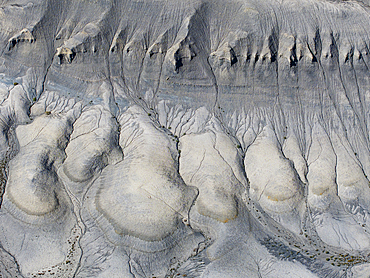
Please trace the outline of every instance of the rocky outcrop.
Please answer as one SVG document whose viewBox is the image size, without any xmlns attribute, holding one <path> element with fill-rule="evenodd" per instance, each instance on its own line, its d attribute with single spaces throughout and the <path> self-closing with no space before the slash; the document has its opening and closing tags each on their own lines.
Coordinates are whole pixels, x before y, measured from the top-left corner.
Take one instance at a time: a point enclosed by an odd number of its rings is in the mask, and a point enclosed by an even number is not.
<svg viewBox="0 0 370 278">
<path fill-rule="evenodd" d="M 360 277 L 368 268 L 370 245 L 370 219 L 369 54 L 370 9 L 366 1 L 319 1 L 313 0 L 269 1 L 133 1 L 129 0 L 97 1 L 37 0 L 29 3 L 2 1 L 0 5 L 0 208 L 0 276 L 8 277 L 186 277 Z"/>
</svg>

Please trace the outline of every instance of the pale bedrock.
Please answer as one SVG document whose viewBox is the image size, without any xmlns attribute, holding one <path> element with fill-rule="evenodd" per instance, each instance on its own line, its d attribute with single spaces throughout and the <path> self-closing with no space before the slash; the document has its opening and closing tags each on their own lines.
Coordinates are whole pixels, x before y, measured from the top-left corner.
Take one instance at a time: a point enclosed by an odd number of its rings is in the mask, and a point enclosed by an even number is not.
<svg viewBox="0 0 370 278">
<path fill-rule="evenodd" d="M 223 256 L 211 262 L 206 268 L 200 277 L 205 278 L 225 278 L 223 277 L 244 278 L 294 278 L 298 277 L 303 278 L 314 278 L 323 277 L 314 274 L 310 271 L 302 264 L 296 261 L 280 260 L 273 256 L 252 237 L 244 236 L 248 239 L 239 244 Z"/>
<path fill-rule="evenodd" d="M 102 105 L 97 105 L 86 109 L 77 120 L 74 124 L 74 129 L 67 147 L 65 151 L 67 156 L 62 167 L 64 172 L 69 179 L 75 182 L 83 182 L 88 180 L 101 171 L 106 166 L 122 159 L 122 154 L 118 146 L 118 124 L 114 116 L 106 109 Z"/>
<path fill-rule="evenodd" d="M 124 250 L 127 246 L 121 246 L 115 245 L 109 242 L 103 232 L 87 212 L 85 209 L 82 213 L 83 222 L 86 230 L 79 243 L 83 252 L 80 262 L 80 267 L 75 277 L 84 278 L 90 277 L 109 278 L 134 278 L 134 276 L 130 270 L 129 259 L 129 253 Z M 91 192 L 88 192 L 86 201 L 91 201 L 93 197 L 89 200 Z M 85 203 L 84 208 L 86 208 L 86 202 Z"/>
<path fill-rule="evenodd" d="M 230 258 L 240 251 L 239 240 L 245 237 L 249 228 L 248 221 L 243 215 L 242 194 L 247 189 L 247 182 L 242 166 L 242 153 L 237 147 L 237 142 L 226 133 L 219 120 L 213 116 L 203 107 L 191 113 L 191 118 L 177 124 L 175 131 L 183 132 L 187 134 L 180 137 L 179 148 L 181 152 L 179 163 L 180 167 L 180 173 L 186 184 L 197 187 L 199 194 L 189 214 L 190 225 L 193 229 L 201 231 L 211 241 L 204 253 L 211 262 L 201 277 L 214 277 L 212 273 L 220 264 L 225 264 L 225 269 L 218 269 L 220 277 L 234 272 L 234 278 L 236 272 L 231 271 L 236 264 L 240 264 L 240 269 L 245 268 L 245 264 L 235 257 L 235 265 L 230 262 Z M 243 275 L 250 275 L 255 274 L 255 270 L 248 271 Z M 172 119 L 172 123 L 178 122 Z"/>
<path fill-rule="evenodd" d="M 270 253 L 266 246 L 262 245 L 260 236 L 267 237 L 266 231 L 261 225 L 244 206 L 243 204 L 239 204 L 239 209 L 240 213 L 236 219 L 223 223 L 206 217 L 198 218 L 200 224 L 204 226 L 202 231 L 206 231 L 208 226 L 212 225 L 213 234 L 211 244 L 203 251 L 199 254 L 206 256 L 210 260 L 200 277 L 208 278 L 219 277 L 269 277 L 273 278 L 298 277 L 317 277 L 302 264 L 295 260 L 281 260 Z M 190 214 L 191 226 L 196 215 L 193 208 Z M 269 221 L 274 222 L 268 216 Z"/>
<path fill-rule="evenodd" d="M 10 146 L 8 145 L 9 135 L 9 131 L 12 125 L 24 124 L 29 118 L 28 113 L 31 103 L 26 92 L 21 85 L 16 85 L 9 92 L 8 96 L 0 106 L 0 160 L 3 160 L 9 151 Z"/>
<path fill-rule="evenodd" d="M 9 163 L 9 176 L 6 193 L 9 199 L 18 207 L 27 213 L 33 215 L 42 215 L 52 212 L 58 204 L 57 192 L 59 187 L 56 172 L 57 168 L 65 157 L 64 150 L 67 144 L 67 138 L 72 130 L 72 124 L 79 115 L 81 107 L 72 100 L 69 100 L 62 111 L 55 110 L 37 118 L 31 124 L 18 126 L 16 130 L 17 137 L 20 147 L 20 151 L 13 160 Z"/>
<path fill-rule="evenodd" d="M 297 173 L 293 166 L 293 163 L 284 157 L 274 131 L 270 125 L 266 125 L 256 139 L 249 147 L 246 152 L 244 161 L 246 173 L 250 184 L 249 194 L 252 199 L 259 202 L 261 206 L 267 213 L 284 226 L 296 233 L 300 232 L 301 219 L 304 207 L 303 194 L 303 185 L 299 178 Z"/>
<path fill-rule="evenodd" d="M 8 50 L 11 50 L 14 46 L 20 42 L 22 42 L 33 43 L 35 40 L 30 30 L 26 28 L 24 29 L 23 29 L 18 33 L 9 39 L 8 44 Z"/>
<path fill-rule="evenodd" d="M 118 233 L 130 235 L 149 241 L 158 241 L 173 233 L 177 228 L 182 218 L 187 218 L 189 209 L 197 193 L 194 188 L 186 186 L 178 173 L 177 159 L 178 155 L 175 138 L 170 136 L 153 123 L 143 110 L 137 106 L 132 106 L 118 119 L 121 125 L 120 144 L 124 154 L 124 159 L 116 164 L 106 167 L 96 182 L 100 187 L 96 200 L 97 209 L 110 221 Z"/>
<path fill-rule="evenodd" d="M 87 193 L 83 207 L 89 210 L 82 209 L 82 217 L 83 221 L 86 226 L 86 232 L 80 241 L 81 247 L 84 251 L 81 261 L 81 268 L 78 277 L 165 277 L 172 265 L 182 264 L 198 250 L 198 244 L 205 239 L 200 233 L 196 233 L 182 223 L 177 226 L 177 230 L 164 238 L 159 240 L 144 240 L 139 238 L 132 234 L 124 233 L 119 229 L 118 225 L 111 225 L 112 221 L 106 218 L 96 210 L 96 197 L 99 189 L 94 183 Z M 143 216 L 142 203 L 141 208 L 134 204 L 128 208 L 129 213 L 133 214 L 142 219 L 148 215 Z M 158 223 L 158 228 L 163 229 L 160 223 Z M 157 213 L 163 216 L 163 213 L 157 211 Z M 132 197 L 129 201 L 135 202 Z M 150 226 L 149 219 L 146 224 Z M 133 224 L 126 221 L 127 225 Z M 139 214 L 134 213 L 136 209 Z"/>
<path fill-rule="evenodd" d="M 303 183 L 307 182 L 306 176 L 308 171 L 307 164 L 303 155 L 296 136 L 288 131 L 288 135 L 287 138 L 284 142 L 282 149 L 284 154 L 286 158 L 292 161 L 295 168 L 298 174 L 300 179 Z"/>
<path fill-rule="evenodd" d="M 343 205 L 338 196 L 338 191 L 336 181 L 336 172 L 339 159 L 334 151 L 333 146 L 326 131 L 318 119 L 313 127 L 312 136 L 312 143 L 310 147 L 308 159 L 308 172 L 307 176 L 308 184 L 308 192 L 307 201 L 310 208 L 312 220 L 318 234 L 323 241 L 328 244 L 333 246 L 351 250 L 351 249 L 360 250 L 369 248 L 370 244 L 369 236 L 365 231 L 354 219 L 350 214 L 346 212 Z M 339 181 L 343 182 L 342 177 Z"/>
<path fill-rule="evenodd" d="M 51 67 L 55 73 L 61 74 L 67 77 L 73 77 L 79 80 L 93 81 L 100 81 L 106 79 L 106 57 L 102 53 L 107 47 L 107 41 L 105 41 L 100 26 L 99 22 L 91 22 L 82 27 L 77 25 L 68 39 L 59 41 L 59 44 L 62 43 L 56 50 L 54 54 L 54 59 Z"/>
<path fill-rule="evenodd" d="M 180 137 L 187 134 L 194 133 L 200 133 L 205 127 L 212 116 L 212 114 L 203 106 L 197 109 L 189 108 L 180 104 L 173 106 L 171 101 L 164 101 L 162 100 L 157 103 L 156 110 L 158 114 L 158 120 L 160 124 L 170 130 L 175 136 Z"/>
<path fill-rule="evenodd" d="M 5 250 L 4 250 L 2 246 L 0 244 L 0 276 L 4 277 L 5 278 L 15 278 L 22 277 L 18 268 L 18 266 L 15 261 L 14 257 Z"/>
<path fill-rule="evenodd" d="M 0 241 L 6 251 L 13 255 L 19 266 L 20 270 L 24 277 L 29 277 L 42 271 L 47 272 L 50 268 L 54 273 L 59 266 L 62 274 L 58 277 L 71 277 L 77 266 L 76 262 L 65 265 L 66 260 L 74 261 L 70 257 L 78 257 L 80 250 L 77 245 L 72 249 L 69 241 L 75 239 L 72 230 L 76 228 L 76 222 L 75 217 L 70 209 L 66 208 L 54 215 L 36 216 L 32 217 L 21 212 L 8 204 L 8 200 L 4 198 L 3 208 L 0 214 L 0 228 L 3 232 L 0 236 Z M 72 206 L 67 199 L 63 199 L 64 205 L 68 206 Z M 74 255 L 68 256 L 72 250 Z"/>
<path fill-rule="evenodd" d="M 367 264 L 363 264 L 356 266 L 354 266 L 349 272 L 349 273 L 348 277 L 353 278 L 369 278 L 370 264 L 366 263 Z"/>
<path fill-rule="evenodd" d="M 203 252 L 216 262 L 204 272 L 203 277 L 305 277 L 305 266 L 313 272 L 325 263 L 322 277 L 341 277 L 323 273 L 351 267 L 367 259 L 337 262 L 331 269 L 330 256 L 304 260 L 296 252 L 289 258 L 280 256 L 280 251 L 289 249 L 288 238 L 275 252 L 251 248 L 249 238 L 276 225 L 280 231 L 274 230 L 268 235 L 286 237 L 302 232 L 311 255 L 317 256 L 312 239 L 316 234 L 309 223 L 311 222 L 324 243 L 318 238 L 316 242 L 341 254 L 367 250 L 370 246 L 368 234 L 370 200 L 368 179 L 370 175 L 369 106 L 369 8 L 358 1 L 297 0 L 281 1 L 221 1 L 216 0 L 194 1 L 121 0 L 107 1 L 18 0 L 0 2 L 0 78 L 4 88 L 0 113 L 0 156 L 8 158 L 8 147 L 18 153 L 4 172 L 10 186 L 1 211 L 1 244 L 15 257 L 23 271 L 44 269 L 50 261 L 56 262 L 65 255 L 52 256 L 53 245 L 61 245 L 75 221 L 63 222 L 58 214 L 66 195 L 57 189 L 64 184 L 74 204 L 66 203 L 63 208 L 92 215 L 81 217 L 86 227 L 84 254 L 88 260 L 83 264 L 80 277 L 148 276 L 163 272 L 171 255 L 187 258 L 197 244 L 183 238 L 196 230 L 217 240 Z M 74 125 L 47 132 L 48 124 L 39 133 L 47 139 L 31 138 L 34 127 L 60 114 L 38 102 L 31 108 L 31 120 L 28 116 L 29 106 L 46 90 L 54 90 L 68 98 L 81 98 L 88 107 Z M 270 221 L 247 234 L 238 230 L 243 221 L 249 225 L 249 219 L 241 218 L 243 210 L 238 195 L 246 188 L 259 207 L 253 218 L 259 219 L 261 211 Z M 17 127 L 20 149 L 12 139 L 13 126 L 33 122 L 26 127 Z M 29 223 L 51 228 L 37 239 L 39 228 L 29 228 Z M 34 72 L 29 75 L 30 87 L 21 78 L 30 66 Z M 261 257 L 244 256 L 243 249 L 250 249 Z M 295 263 L 297 273 L 288 260 L 302 259 L 304 266 Z M 49 147 L 51 141 L 58 137 L 61 147 Z M 281 271 L 271 271 L 270 257 Z M 133 102 L 143 107 L 143 111 L 134 107 L 126 110 Z M 353 276 L 367 272 L 357 266 Z M 319 114 L 321 128 L 311 117 Z M 91 224 L 98 231 L 90 238 Z M 123 112 L 120 124 L 114 117 Z M 110 102 L 103 108 L 95 105 Z M 20 107 L 13 114 L 12 107 Z M 121 127 L 121 141 L 117 136 Z M 250 183 L 245 182 L 245 171 Z M 300 244 L 300 255 L 305 251 Z"/>
<path fill-rule="evenodd" d="M 356 218 L 356 220 L 364 226 L 370 224 L 369 214 L 370 202 L 370 195 L 369 182 L 362 169 L 360 162 L 358 161 L 357 154 L 353 150 L 348 142 L 345 138 L 340 139 L 339 135 L 333 132 L 331 138 L 332 143 L 337 157 L 336 175 L 337 174 L 336 180 L 338 188 L 338 195 L 348 212 L 352 213 Z"/>
<path fill-rule="evenodd" d="M 236 144 L 223 132 L 219 122 L 213 117 L 209 121 L 203 131 L 198 133 L 188 133 L 180 138 L 180 148 L 181 152 L 180 161 L 180 173 L 186 184 L 199 188 L 199 195 L 195 203 L 195 208 L 199 214 L 203 215 L 224 223 L 236 218 L 238 215 L 237 199 L 240 198 L 242 190 L 246 188 L 246 180 L 240 167 L 241 159 L 241 154 L 237 151 Z"/>
<path fill-rule="evenodd" d="M 108 268 L 116 267 L 118 261 L 129 266 L 129 274 L 126 267 L 121 268 L 123 272 L 116 277 L 152 277 L 164 277 L 169 270 L 171 264 L 182 263 L 195 254 L 199 243 L 204 240 L 203 236 L 195 232 L 188 226 L 189 210 L 198 192 L 195 188 L 186 186 L 178 172 L 178 155 L 176 138 L 153 122 L 144 110 L 137 106 L 132 106 L 119 117 L 120 129 L 120 136 L 119 143 L 124 155 L 123 160 L 111 164 L 104 168 L 101 174 L 87 192 L 84 202 L 84 207 L 88 209 L 82 211 L 82 219 L 88 226 L 88 232 L 82 242 L 85 252 L 82 262 L 81 277 L 86 277 L 82 274 L 93 270 L 96 277 L 105 277 L 113 272 Z M 109 257 L 95 254 L 94 245 L 97 241 L 93 238 L 98 238 L 102 249 L 110 253 Z M 98 257 L 102 258 L 104 262 L 100 264 L 101 269 L 92 270 L 91 261 Z M 114 252 L 108 251 L 113 248 Z"/>
<path fill-rule="evenodd" d="M 9 163 L 9 173 L 4 198 L 3 209 L 1 216 L 2 229 L 5 233 L 0 240 L 16 258 L 23 274 L 29 276 L 33 273 L 60 263 L 66 258 L 69 246 L 67 239 L 72 236 L 72 231 L 76 223 L 71 209 L 72 205 L 64 188 L 56 173 L 65 156 L 64 149 L 68 142 L 68 137 L 72 130 L 72 124 L 81 113 L 81 106 L 73 100 L 57 99 L 52 98 L 53 102 L 47 104 L 43 115 L 36 117 L 30 124 L 20 125 L 15 129 L 19 145 L 19 151 Z M 25 251 L 25 246 L 33 251 L 32 255 Z M 47 97 L 43 97 L 40 102 L 48 101 Z M 46 91 L 44 95 L 50 95 Z"/>
</svg>

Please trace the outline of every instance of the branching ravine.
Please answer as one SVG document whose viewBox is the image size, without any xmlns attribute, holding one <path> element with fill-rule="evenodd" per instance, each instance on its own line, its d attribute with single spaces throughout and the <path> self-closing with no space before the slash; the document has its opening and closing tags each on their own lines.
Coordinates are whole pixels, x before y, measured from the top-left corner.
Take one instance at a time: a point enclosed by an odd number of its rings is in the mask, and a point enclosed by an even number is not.
<svg viewBox="0 0 370 278">
<path fill-rule="evenodd" d="M 3 246 L 0 243 L 0 277 L 9 278 L 24 278 L 24 277 L 21 272 L 20 267 L 16 259 L 12 254 L 5 250 Z M 4 274 L 6 273 L 10 274 L 8 275 Z"/>
<path fill-rule="evenodd" d="M 329 160 L 329 168 L 335 172 L 337 185 L 339 159 L 350 159 L 349 164 L 360 167 L 364 175 L 364 190 L 363 194 L 367 194 L 365 170 L 369 163 L 365 153 L 369 148 L 368 113 L 366 105 L 368 84 L 364 81 L 368 75 L 369 68 L 367 59 L 368 51 L 369 8 L 354 1 L 349 4 L 325 1 L 300 2 L 298 6 L 286 1 L 248 2 L 238 6 L 232 1 L 225 4 L 220 1 L 213 1 L 210 6 L 206 6 L 209 1 L 193 4 L 165 3 L 161 1 L 148 1 L 143 4 L 133 1 L 122 1 L 124 8 L 114 7 L 122 2 L 118 0 L 109 8 L 109 17 L 105 8 L 101 15 L 96 15 L 88 9 L 99 8 L 100 3 L 95 1 L 94 5 L 72 1 L 62 14 L 55 13 L 52 4 L 58 1 L 48 1 L 44 16 L 36 25 L 32 22 L 31 26 L 37 26 L 41 31 L 36 43 L 28 43 L 26 38 L 6 53 L 5 48 L 0 50 L 2 61 L 1 72 L 7 77 L 3 87 L 12 80 L 19 80 L 26 69 L 35 65 L 21 55 L 28 55 L 42 59 L 44 67 L 31 72 L 29 83 L 35 84 L 34 88 L 27 88 L 26 84 L 20 84 L 25 89 L 36 90 L 36 102 L 50 83 L 56 83 L 66 87 L 70 86 L 79 95 L 87 87 L 92 97 L 101 98 L 98 83 L 108 79 L 113 88 L 113 97 L 121 114 L 130 105 L 140 105 L 158 130 L 165 132 L 173 142 L 177 139 L 176 146 L 177 154 L 173 151 L 172 157 L 177 156 L 177 173 L 181 163 L 186 163 L 185 155 L 193 155 L 188 153 L 180 153 L 179 140 L 190 130 L 195 130 L 193 144 L 197 144 L 197 139 L 202 140 L 202 134 L 209 133 L 209 121 L 212 116 L 219 122 L 221 133 L 229 137 L 237 152 L 236 157 L 230 159 L 224 152 L 227 148 L 219 148 L 217 144 L 223 144 L 222 139 L 210 141 L 208 146 L 203 146 L 203 153 L 196 153 L 200 165 L 190 165 L 195 169 L 189 178 L 191 185 L 198 178 L 202 179 L 203 172 L 208 171 L 204 163 L 217 157 L 217 161 L 212 166 L 217 174 L 219 164 L 241 182 L 247 177 L 244 164 L 249 145 L 260 144 L 257 138 L 269 122 L 280 144 L 279 149 L 284 159 L 283 142 L 289 145 L 291 140 L 284 141 L 291 131 L 296 137 L 305 163 L 307 174 L 314 174 L 315 168 L 321 167 L 317 160 Z M 290 233 L 270 217 L 261 207 L 257 201 L 246 204 L 252 215 L 251 219 L 258 221 L 263 226 L 259 232 L 267 234 L 278 243 L 269 249 L 278 263 L 282 261 L 291 262 L 296 259 L 309 268 L 311 272 L 328 277 L 339 276 L 339 269 L 348 269 L 353 265 L 367 262 L 368 258 L 358 250 L 348 251 L 348 257 L 344 255 L 347 250 L 329 246 L 322 241 L 318 235 L 315 223 L 321 219 L 318 211 L 308 205 L 308 182 L 305 186 L 304 200 L 299 204 L 306 209 L 301 221 L 302 235 Z M 89 37 L 90 41 L 79 44 L 81 48 L 76 55 L 83 53 L 80 58 L 56 67 L 51 67 L 55 54 L 50 43 L 46 45 L 51 52 L 46 54 L 37 52 L 46 48 L 39 43 L 55 41 L 55 30 L 67 29 L 66 38 L 58 38 L 63 40 L 74 39 L 78 40 L 77 32 L 89 23 L 95 23 L 99 17 L 99 35 Z M 187 60 L 183 69 L 190 72 L 176 75 L 176 87 L 166 83 L 166 71 L 173 75 L 173 68 L 165 63 L 169 57 L 167 50 L 174 45 L 177 37 L 183 39 L 185 44 L 194 39 L 197 49 L 197 58 Z M 82 256 L 89 256 L 83 248 L 81 238 L 90 232 L 87 227 L 91 223 L 84 223 L 81 215 L 87 193 L 101 173 L 97 173 L 90 181 L 83 185 L 82 198 L 72 190 L 67 192 L 73 207 L 72 218 L 77 221 L 76 229 L 80 236 L 75 244 L 82 251 L 73 277 L 77 277 L 83 267 Z M 122 45 L 118 46 L 120 52 L 135 37 L 139 42 L 134 47 L 135 55 L 128 54 L 125 60 L 136 64 L 132 67 L 135 72 L 125 72 L 126 67 L 123 63 L 122 54 L 116 59 L 122 62 L 117 64 L 118 79 L 110 75 L 112 70 L 106 45 L 112 46 L 111 36 L 121 31 L 122 25 L 132 29 Z M 286 61 L 280 61 L 280 53 L 297 56 L 297 42 L 303 38 L 304 53 L 312 57 L 312 66 L 307 59 L 307 75 L 285 75 L 291 68 L 283 66 Z M 1 13 L 7 12 L 17 19 L 17 12 L 22 12 L 22 19 L 0 23 L 4 28 L 0 37 L 5 40 L 12 35 L 8 30 L 15 30 L 25 24 L 22 20 L 38 9 L 25 5 L 10 5 L 8 10 L 4 1 Z M 369 216 L 368 208 L 358 200 L 346 206 L 344 198 L 335 195 L 336 200 L 345 207 L 345 221 L 366 221 Z M 17 152 L 17 145 L 13 125 L 9 134 L 11 150 L 0 163 L 0 209 L 8 176 L 7 165 Z M 350 38 L 353 50 L 362 46 L 357 68 L 352 59 L 349 67 L 343 65 L 337 54 L 330 58 L 331 52 L 347 51 L 343 55 L 351 55 L 347 45 L 341 44 L 340 39 Z M 159 38 L 151 37 L 157 27 L 164 32 L 173 32 L 168 37 L 166 51 L 156 54 L 155 59 L 148 59 L 148 50 Z M 361 244 L 357 237 L 353 239 L 341 224 L 343 220 L 333 214 L 334 224 L 330 227 L 345 247 L 351 243 L 355 246 Z M 214 65 L 209 52 L 218 50 L 223 42 L 231 44 L 237 61 L 225 66 L 223 59 L 231 59 L 222 53 Z M 10 242 L 12 237 L 5 235 L 3 241 L 0 245 L 0 257 L 5 246 L 10 246 L 12 255 L 19 244 L 22 253 L 17 258 L 19 262 L 27 251 L 27 237 L 19 237 L 17 243 Z M 150 263 L 146 265 L 131 254 L 129 258 L 129 275 L 143 276 L 149 273 Z M 212 101 L 209 115 L 195 113 L 201 100 L 207 102 Z M 132 143 L 142 131 L 135 126 L 129 132 L 124 147 Z M 238 84 L 241 94 L 245 94 L 242 101 L 237 98 L 235 94 L 229 98 L 236 86 L 222 84 L 224 76 L 231 79 L 224 83 Z M 153 99 L 146 101 L 142 96 L 140 87 L 144 88 L 146 80 L 153 93 Z M 266 275 L 261 261 L 255 260 L 258 278 Z M 301 62 L 301 56 L 294 66 L 297 72 L 305 71 L 305 57 Z M 52 26 L 54 32 L 50 32 L 49 26 L 42 26 L 43 22 L 49 23 L 49 17 L 55 17 L 58 27 Z M 103 51 L 98 50 L 92 54 L 95 58 L 91 59 L 87 56 L 102 38 Z M 283 103 L 285 94 L 297 95 L 298 100 L 291 100 L 293 105 Z M 155 106 L 164 101 L 163 124 L 159 124 L 159 108 Z M 294 45 L 281 41 L 283 33 L 293 37 Z M 235 131 L 232 130 L 232 121 L 228 118 L 235 112 L 237 121 Z M 285 86 L 283 75 L 292 80 L 297 86 Z M 200 93 L 195 93 L 181 84 L 190 84 L 199 89 Z M 17 234 L 13 227 L 0 227 L 3 232 Z M 245 67 L 241 62 L 246 51 L 250 57 Z M 259 199 L 273 180 L 269 179 L 267 183 L 261 186 L 262 191 Z M 23 264 L 32 266 L 34 261 L 43 259 L 36 256 Z M 152 74 L 155 78 L 147 80 L 147 61 Z M 35 91 L 28 91 L 28 97 L 33 104 Z M 36 132 L 35 141 L 45 131 L 43 127 Z M 10 261 L 19 268 L 18 263 L 14 257 L 9 254 Z M 249 84 L 241 84 L 237 79 L 241 76 L 239 70 L 244 72 L 242 81 Z M 168 201 L 157 198 L 172 212 L 173 208 L 167 205 Z M 315 124 L 321 124 L 319 132 L 312 133 Z M 340 26 L 353 26 L 354 33 L 348 34 L 348 29 Z M 249 112 L 250 121 L 241 123 L 247 116 L 245 109 Z M 332 152 L 324 148 L 333 148 L 336 161 L 334 165 Z M 114 24 L 107 29 L 103 24 L 111 24 L 110 15 Z M 146 11 L 135 14 L 136 10 L 144 7 Z M 99 65 L 104 54 L 106 65 Z M 65 6 L 57 6 L 56 11 L 63 11 Z M 303 9 L 307 13 L 304 19 L 300 16 Z M 327 57 L 322 57 L 325 48 L 329 52 Z M 88 132 L 83 132 L 75 138 L 80 139 Z M 200 76 L 203 85 L 192 84 L 197 82 Z M 6 209 L 2 209 L 0 216 L 7 215 Z M 323 255 L 321 249 L 327 250 L 331 254 Z M 5 269 L 3 274 L 9 276 L 11 272 Z M 191 51 L 186 44 L 182 51 Z M 216 49 L 207 49 L 211 47 L 214 40 Z M 88 78 L 84 76 L 85 72 L 93 75 Z M 105 235 L 103 230 L 100 237 L 104 241 Z M 97 265 L 98 270 L 104 272 L 104 268 Z M 315 47 L 309 45 L 309 41 L 314 41 Z M 267 154 L 262 160 L 267 160 L 271 156 Z M 351 116 L 347 119 L 342 117 L 348 113 Z M 12 76 L 6 76 L 13 72 L 20 71 Z M 322 272 L 318 271 L 319 266 L 324 266 Z M 108 69 L 108 76 L 101 72 Z M 313 143 L 317 146 L 317 150 L 312 149 Z M 244 192 L 247 197 L 243 200 L 247 203 L 248 193 Z M 184 103 L 188 106 L 182 110 L 176 107 L 185 107 Z M 82 153 L 89 150 L 81 147 Z M 69 31 L 73 34 L 67 39 Z M 305 80 L 303 76 L 308 76 L 313 75 Z M 52 231 L 48 236 L 53 239 Z M 235 75 L 229 74 L 235 69 Z M 314 153 L 318 157 L 309 157 Z M 6 68 L 14 65 L 14 69 Z M 338 137 L 335 142 L 333 135 Z M 206 11 L 211 6 L 212 11 Z M 7 223 L 1 219 L 1 224 Z M 222 193 L 224 188 L 219 186 Z M 180 242 L 176 247 L 181 248 Z M 241 259 L 237 264 L 242 265 Z M 165 95 L 159 94 L 163 90 Z M 135 274 L 135 267 L 139 274 Z M 122 122 L 120 127 L 125 128 Z M 315 82 L 319 84 L 306 84 Z M 204 108 L 209 109 L 205 103 Z M 364 231 L 369 234 L 365 227 Z"/>
</svg>

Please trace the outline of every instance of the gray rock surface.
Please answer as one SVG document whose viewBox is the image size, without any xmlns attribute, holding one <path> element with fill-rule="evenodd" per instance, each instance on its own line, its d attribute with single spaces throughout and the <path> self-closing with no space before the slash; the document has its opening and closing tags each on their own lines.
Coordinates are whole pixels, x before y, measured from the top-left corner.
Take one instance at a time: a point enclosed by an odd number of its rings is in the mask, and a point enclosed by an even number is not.
<svg viewBox="0 0 370 278">
<path fill-rule="evenodd" d="M 370 12 L 369 1 L 290 0 L 286 1 L 230 0 L 167 0 L 1 0 L 0 5 L 0 277 L 121 277 L 125 278 L 154 277 L 196 277 L 211 278 L 260 277 L 264 278 L 309 277 L 370 277 L 370 182 Z"/>
</svg>

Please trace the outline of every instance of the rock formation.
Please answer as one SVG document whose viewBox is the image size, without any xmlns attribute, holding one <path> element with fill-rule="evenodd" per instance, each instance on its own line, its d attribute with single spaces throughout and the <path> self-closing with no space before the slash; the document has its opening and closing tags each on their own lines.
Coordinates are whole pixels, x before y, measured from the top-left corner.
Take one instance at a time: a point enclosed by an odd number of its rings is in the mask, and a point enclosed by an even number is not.
<svg viewBox="0 0 370 278">
<path fill-rule="evenodd" d="M 259 0 L 100 0 L 1 0 L 0 5 L 0 277 L 121 277 L 125 278 L 162 277 L 242 278 L 247 277 L 277 278 L 296 277 L 369 277 L 370 265 L 370 11 L 369 1 L 291 0 L 287 1 Z"/>
</svg>

